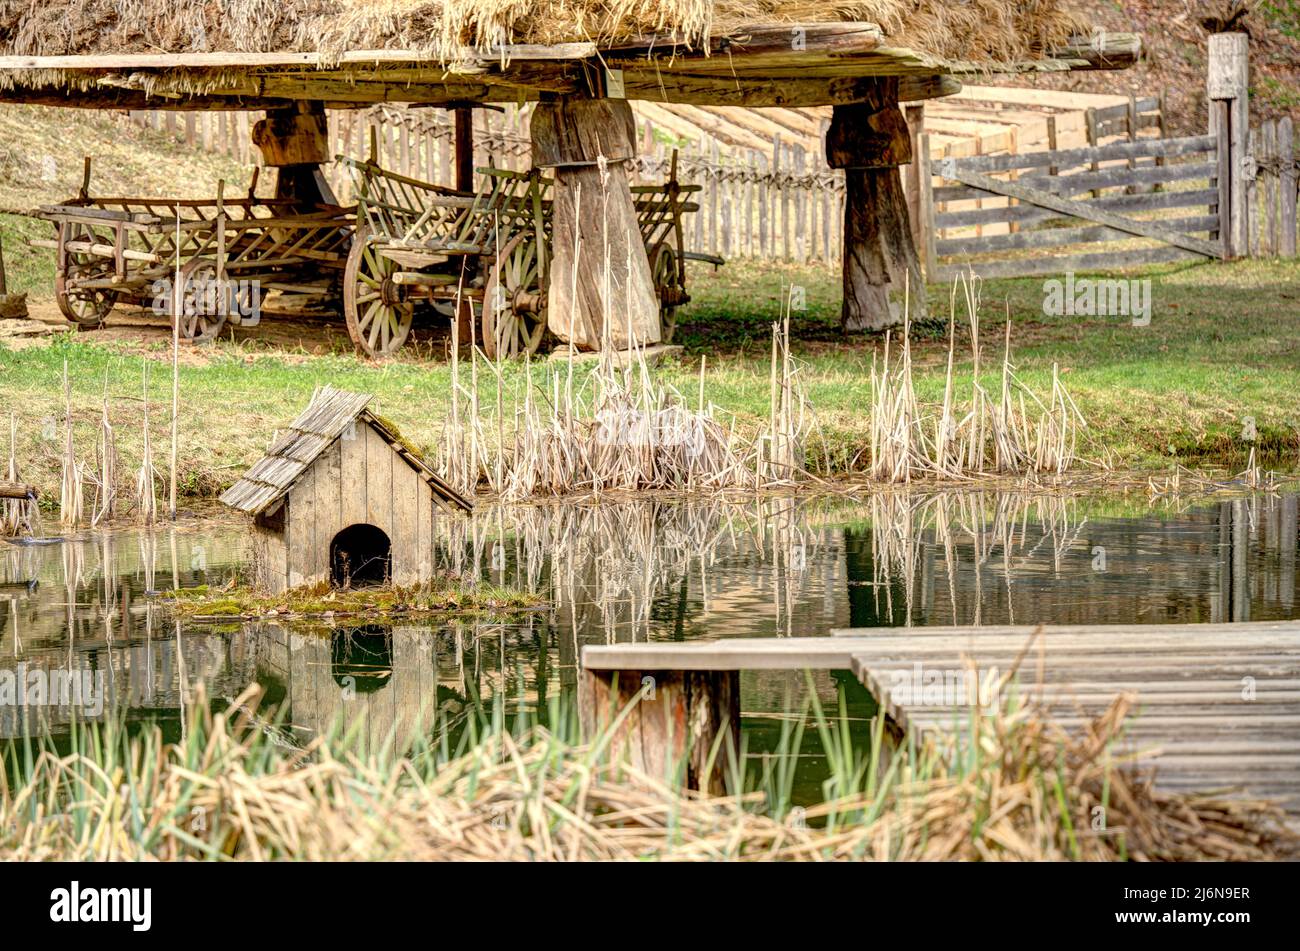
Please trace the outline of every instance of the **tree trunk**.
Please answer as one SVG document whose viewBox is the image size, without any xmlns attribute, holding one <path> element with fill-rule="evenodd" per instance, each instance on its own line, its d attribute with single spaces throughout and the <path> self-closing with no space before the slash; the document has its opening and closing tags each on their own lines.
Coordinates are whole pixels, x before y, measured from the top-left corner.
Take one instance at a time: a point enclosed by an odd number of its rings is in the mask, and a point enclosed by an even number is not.
<svg viewBox="0 0 1300 951">
<path fill-rule="evenodd" d="M 555 168 L 552 213 L 552 239 L 547 308 L 549 329 L 559 337 L 582 350 L 598 350 L 606 340 L 612 349 L 627 349 L 632 341 L 642 346 L 659 342 L 659 304 L 636 214 L 626 161 L 635 156 L 635 125 L 629 104 L 621 100 L 566 100 L 539 103 L 530 122 L 535 166 Z"/>
</svg>

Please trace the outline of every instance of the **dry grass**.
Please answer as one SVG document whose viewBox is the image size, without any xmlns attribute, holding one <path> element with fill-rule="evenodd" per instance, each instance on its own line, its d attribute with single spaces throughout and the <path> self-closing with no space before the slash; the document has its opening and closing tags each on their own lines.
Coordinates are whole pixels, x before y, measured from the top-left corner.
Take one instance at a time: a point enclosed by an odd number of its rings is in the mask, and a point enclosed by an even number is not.
<svg viewBox="0 0 1300 951">
<path fill-rule="evenodd" d="M 498 713 L 459 749 L 424 741 L 365 750 L 355 738 L 366 731 L 333 732 L 303 747 L 256 712 L 256 688 L 251 687 L 222 714 L 212 714 L 201 696 L 188 712 L 183 741 L 167 745 L 154 725 L 129 737 L 118 727 L 82 729 L 68 753 L 12 747 L 0 797 L 0 856 L 8 860 L 270 859 L 343 860 L 846 860 L 1254 860 L 1295 856 L 1297 841 L 1268 802 L 1157 793 L 1147 777 L 1110 755 L 1132 700 L 1122 696 L 1080 735 L 1068 737 L 1032 707 L 1012 708 L 979 724 L 970 755 L 954 766 L 929 748 L 884 756 L 878 720 L 874 752 L 863 758 L 838 745 L 837 732 L 817 717 L 836 770 L 829 801 L 796 813 L 771 789 L 709 797 L 684 792 L 664 777 L 648 776 L 607 758 L 609 733 L 582 744 L 537 726 L 511 731 Z M 1099 807 L 1107 820 L 1100 831 L 1091 820 Z"/>
</svg>

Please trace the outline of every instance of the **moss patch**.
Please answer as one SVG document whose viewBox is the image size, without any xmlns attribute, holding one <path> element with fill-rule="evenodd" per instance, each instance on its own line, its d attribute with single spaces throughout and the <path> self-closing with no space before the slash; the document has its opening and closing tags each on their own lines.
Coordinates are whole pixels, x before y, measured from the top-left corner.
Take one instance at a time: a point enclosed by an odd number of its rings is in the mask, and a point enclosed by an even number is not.
<svg viewBox="0 0 1300 951">
<path fill-rule="evenodd" d="M 392 585 L 339 589 L 322 582 L 290 589 L 275 596 L 242 586 L 214 589 L 204 586 L 173 590 L 160 597 L 178 617 L 196 621 L 227 621 L 231 619 L 328 619 L 342 617 L 378 619 L 434 615 L 475 616 L 505 615 L 536 609 L 544 603 L 537 595 L 483 583 L 471 585 L 446 575 L 427 583 L 407 586 Z"/>
</svg>

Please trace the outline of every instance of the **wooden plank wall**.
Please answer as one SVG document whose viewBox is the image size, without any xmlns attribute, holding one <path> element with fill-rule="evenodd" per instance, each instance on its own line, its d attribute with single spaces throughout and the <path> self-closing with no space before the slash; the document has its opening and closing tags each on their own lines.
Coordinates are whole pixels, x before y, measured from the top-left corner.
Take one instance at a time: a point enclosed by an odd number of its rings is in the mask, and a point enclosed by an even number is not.
<svg viewBox="0 0 1300 951">
<path fill-rule="evenodd" d="M 365 523 L 377 526 L 388 535 L 392 548 L 392 578 L 395 583 L 408 584 L 431 577 L 433 558 L 433 503 L 431 489 L 370 426 L 361 425 L 335 442 L 302 475 L 290 493 L 287 538 L 289 554 L 288 584 L 292 587 L 330 576 L 329 551 L 334 535 L 350 525 Z"/>
</svg>

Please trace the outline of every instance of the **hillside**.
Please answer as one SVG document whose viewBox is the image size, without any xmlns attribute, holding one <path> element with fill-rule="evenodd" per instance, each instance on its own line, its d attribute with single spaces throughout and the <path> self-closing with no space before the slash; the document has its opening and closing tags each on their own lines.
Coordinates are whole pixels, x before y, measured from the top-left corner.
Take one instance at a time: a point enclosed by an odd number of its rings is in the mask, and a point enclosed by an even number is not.
<svg viewBox="0 0 1300 951">
<path fill-rule="evenodd" d="M 1133 30 L 1143 35 L 1144 57 L 1136 66 L 1126 71 L 1045 75 L 1029 82 L 1049 88 L 1086 91 L 1154 95 L 1162 88 L 1166 89 L 1171 135 L 1192 134 L 1205 130 L 1206 118 L 1205 86 L 1207 31 L 1200 21 L 1210 16 L 1221 16 L 1232 4 L 1227 0 L 1077 0 L 1076 4 L 1096 27 L 1111 30 Z M 1288 114 L 1300 122 L 1300 0 L 1249 0 L 1249 12 L 1237 22 L 1251 34 L 1251 90 L 1253 119 L 1273 118 Z"/>
</svg>

